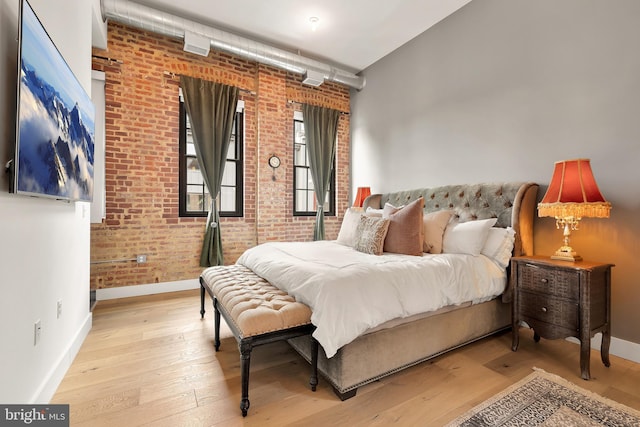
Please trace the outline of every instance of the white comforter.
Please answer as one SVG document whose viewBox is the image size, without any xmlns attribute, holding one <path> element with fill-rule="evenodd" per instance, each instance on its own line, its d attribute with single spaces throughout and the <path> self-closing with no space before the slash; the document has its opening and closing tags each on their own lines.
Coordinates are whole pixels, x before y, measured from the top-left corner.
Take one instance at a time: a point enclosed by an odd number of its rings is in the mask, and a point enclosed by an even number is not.
<svg viewBox="0 0 640 427">
<path fill-rule="evenodd" d="M 506 273 L 486 256 L 443 254 L 436 255 L 426 254 L 420 257 L 391 254 L 380 256 L 368 255 L 332 241 L 266 243 L 248 250 L 236 261 L 312 308 L 311 322 L 317 327 L 313 335 L 324 349 L 327 357 L 332 357 L 339 348 L 355 339 L 364 332 L 389 320 L 430 311 L 446 306 L 470 301 L 476 303 L 488 300 L 502 293 L 506 283 Z"/>
</svg>

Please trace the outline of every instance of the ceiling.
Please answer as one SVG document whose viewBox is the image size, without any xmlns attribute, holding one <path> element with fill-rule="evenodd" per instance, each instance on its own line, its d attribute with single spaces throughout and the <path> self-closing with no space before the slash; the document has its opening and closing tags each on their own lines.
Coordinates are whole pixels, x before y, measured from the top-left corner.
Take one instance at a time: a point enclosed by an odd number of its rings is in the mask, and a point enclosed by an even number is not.
<svg viewBox="0 0 640 427">
<path fill-rule="evenodd" d="M 135 0 L 137 2 L 156 9 L 211 26 L 341 67 L 350 72 L 359 72 L 423 32 L 472 0 L 232 0 Z M 312 31 L 309 18 L 313 16 L 320 19 L 316 31 Z"/>
</svg>

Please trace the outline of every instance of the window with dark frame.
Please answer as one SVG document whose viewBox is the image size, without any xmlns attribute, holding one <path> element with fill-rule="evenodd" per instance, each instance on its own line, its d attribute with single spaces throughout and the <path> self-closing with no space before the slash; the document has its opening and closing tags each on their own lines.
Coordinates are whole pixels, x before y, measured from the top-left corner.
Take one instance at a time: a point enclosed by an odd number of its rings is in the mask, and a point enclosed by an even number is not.
<svg viewBox="0 0 640 427">
<path fill-rule="evenodd" d="M 293 183 L 294 189 L 293 194 L 294 216 L 315 216 L 317 211 L 315 191 L 310 169 L 305 135 L 304 124 L 301 114 L 295 114 L 294 119 L 294 166 Z M 335 215 L 335 158 L 334 158 L 329 190 L 324 201 L 324 213 L 327 217 Z"/>
<path fill-rule="evenodd" d="M 179 171 L 179 217 L 207 217 L 211 204 L 211 198 L 202 176 L 196 154 L 194 142 L 188 117 L 182 98 L 180 98 L 179 147 L 180 166 Z M 243 151 L 244 133 L 243 106 L 239 100 L 239 107 L 235 117 L 219 196 L 217 202 L 220 217 L 243 217 Z"/>
</svg>

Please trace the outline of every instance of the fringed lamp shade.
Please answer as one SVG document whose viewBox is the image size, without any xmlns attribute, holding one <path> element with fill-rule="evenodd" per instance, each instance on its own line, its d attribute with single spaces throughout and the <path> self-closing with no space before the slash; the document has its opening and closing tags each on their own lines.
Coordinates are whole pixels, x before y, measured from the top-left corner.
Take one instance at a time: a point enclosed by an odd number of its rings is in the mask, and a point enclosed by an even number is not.
<svg viewBox="0 0 640 427">
<path fill-rule="evenodd" d="M 608 218 L 610 214 L 611 204 L 605 200 L 599 190 L 592 172 L 589 159 L 577 159 L 556 162 L 552 178 L 547 191 L 542 200 L 538 205 L 538 216 L 543 217 L 548 216 L 555 217 L 557 228 L 564 228 L 564 244 L 551 258 L 574 261 L 582 259 L 569 245 L 570 230 L 578 230 L 579 221 L 584 217 Z"/>
<path fill-rule="evenodd" d="M 353 207 L 363 207 L 364 202 L 365 200 L 371 193 L 370 187 L 358 187 L 356 197 L 355 196 Z"/>
</svg>

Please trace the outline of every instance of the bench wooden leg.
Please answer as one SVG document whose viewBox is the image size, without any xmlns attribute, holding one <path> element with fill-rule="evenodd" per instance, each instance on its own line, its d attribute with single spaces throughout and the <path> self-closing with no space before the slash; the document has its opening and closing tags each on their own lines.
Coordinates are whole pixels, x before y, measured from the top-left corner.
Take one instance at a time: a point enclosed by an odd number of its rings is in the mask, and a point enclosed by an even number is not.
<svg viewBox="0 0 640 427">
<path fill-rule="evenodd" d="M 205 289 L 203 284 L 201 284 L 200 291 L 200 299 L 201 305 L 200 309 L 201 319 L 205 318 L 204 317 L 205 311 Z"/>
<path fill-rule="evenodd" d="M 214 314 L 214 345 L 216 352 L 219 351 L 220 345 L 220 312 L 218 308 L 218 302 L 217 298 L 213 298 Z"/>
<path fill-rule="evenodd" d="M 241 387 L 242 387 L 240 407 L 243 417 L 246 417 L 250 404 L 248 397 L 249 382 L 250 360 L 252 348 L 252 344 L 251 340 L 241 340 L 239 344 L 241 368 Z"/>
<path fill-rule="evenodd" d="M 318 381 L 318 372 L 317 368 L 318 360 L 318 342 L 314 337 L 310 335 L 311 345 L 311 359 L 312 371 L 310 381 L 311 390 L 315 392 L 317 387 Z"/>
</svg>

